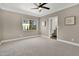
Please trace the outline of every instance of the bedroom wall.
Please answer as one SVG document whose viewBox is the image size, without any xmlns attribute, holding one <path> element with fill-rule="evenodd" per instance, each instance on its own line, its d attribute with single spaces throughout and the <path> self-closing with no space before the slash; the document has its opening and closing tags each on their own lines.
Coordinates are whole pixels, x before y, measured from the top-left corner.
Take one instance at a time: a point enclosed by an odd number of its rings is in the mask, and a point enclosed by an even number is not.
<svg viewBox="0 0 79 59">
<path fill-rule="evenodd" d="M 51 17 L 56 16 L 58 16 L 58 39 L 60 39 L 73 42 L 78 43 L 79 43 L 79 5 L 77 5 L 72 7 L 56 12 L 51 14 L 50 14 L 46 16 L 41 17 L 41 20 L 46 20 Z M 76 16 L 76 24 L 75 25 L 67 26 L 69 25 L 64 25 L 64 18 L 69 16 Z M 45 31 L 44 31 L 41 33 L 47 34 L 48 30 L 47 28 L 49 27 L 47 27 Z"/>
<path fill-rule="evenodd" d="M 41 27 L 40 28 L 42 29 L 40 30 L 42 35 L 49 37 L 51 36 L 51 35 L 54 31 L 58 25 L 58 21 L 57 23 L 58 19 L 58 17 L 56 16 L 52 16 L 54 17 L 49 17 L 45 18 L 47 17 L 43 18 L 43 16 L 40 21 L 40 25 Z M 44 26 L 43 27 L 42 22 L 45 22 L 46 20 L 46 26 Z M 51 21 L 51 19 L 52 19 L 52 20 Z"/>
<path fill-rule="evenodd" d="M 1 14 L 1 10 L 0 12 L 0 42 L 2 39 L 2 23 Z"/>
<path fill-rule="evenodd" d="M 0 19 L 2 20 L 3 30 L 3 40 L 13 39 L 17 38 L 31 36 L 40 34 L 39 33 L 39 31 L 40 30 L 36 31 L 32 32 L 34 31 L 30 32 L 23 31 L 22 26 L 21 22 L 22 24 L 22 18 L 21 20 L 22 16 L 24 16 L 28 19 L 38 19 L 36 20 L 40 19 L 37 17 L 26 15 L 21 14 L 7 11 L 3 10 L 0 10 L 1 14 L 1 18 Z"/>
<path fill-rule="evenodd" d="M 49 36 L 49 22 L 48 18 L 40 18 L 40 26 L 41 30 L 39 31 L 41 31 L 41 35 L 48 36 Z M 46 26 L 44 26 L 44 22 L 46 21 Z"/>
</svg>

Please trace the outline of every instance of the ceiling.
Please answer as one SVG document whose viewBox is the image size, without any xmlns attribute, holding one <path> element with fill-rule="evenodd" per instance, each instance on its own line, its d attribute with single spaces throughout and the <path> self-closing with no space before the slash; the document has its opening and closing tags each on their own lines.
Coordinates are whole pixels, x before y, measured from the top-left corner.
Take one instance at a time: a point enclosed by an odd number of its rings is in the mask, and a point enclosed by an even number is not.
<svg viewBox="0 0 79 59">
<path fill-rule="evenodd" d="M 35 8 L 36 6 L 32 3 L 0 3 L 0 8 L 5 10 L 10 11 L 21 13 L 34 16 L 39 17 L 47 15 L 61 10 L 67 8 L 71 7 L 75 5 L 77 5 L 77 3 L 49 3 L 44 6 L 51 8 L 50 9 L 50 10 L 43 9 L 40 13 L 37 9 L 32 9 L 30 8 Z"/>
</svg>

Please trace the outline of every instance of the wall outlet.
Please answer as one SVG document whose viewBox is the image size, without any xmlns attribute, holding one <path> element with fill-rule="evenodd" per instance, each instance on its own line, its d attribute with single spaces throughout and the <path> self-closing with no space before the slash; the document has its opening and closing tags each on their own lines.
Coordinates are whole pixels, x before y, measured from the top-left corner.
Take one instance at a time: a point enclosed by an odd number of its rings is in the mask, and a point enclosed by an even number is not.
<svg viewBox="0 0 79 59">
<path fill-rule="evenodd" d="M 73 37 L 72 40 L 73 41 L 74 41 Z"/>
</svg>

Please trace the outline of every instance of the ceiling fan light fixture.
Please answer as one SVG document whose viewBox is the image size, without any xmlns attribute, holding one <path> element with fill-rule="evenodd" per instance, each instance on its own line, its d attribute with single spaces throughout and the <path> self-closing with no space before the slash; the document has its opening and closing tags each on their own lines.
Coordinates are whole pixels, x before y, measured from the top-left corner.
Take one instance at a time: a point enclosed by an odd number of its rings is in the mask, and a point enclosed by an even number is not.
<svg viewBox="0 0 79 59">
<path fill-rule="evenodd" d="M 41 6 L 38 10 L 39 10 L 40 13 L 42 10 Z"/>
<path fill-rule="evenodd" d="M 40 10 L 42 10 L 41 6 L 39 9 Z"/>
</svg>

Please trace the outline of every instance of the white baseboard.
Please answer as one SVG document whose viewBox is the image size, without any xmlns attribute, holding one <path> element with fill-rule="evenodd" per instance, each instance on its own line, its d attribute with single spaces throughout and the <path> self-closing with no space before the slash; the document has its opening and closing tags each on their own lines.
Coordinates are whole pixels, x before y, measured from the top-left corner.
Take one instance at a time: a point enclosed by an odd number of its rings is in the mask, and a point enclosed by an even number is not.
<svg viewBox="0 0 79 59">
<path fill-rule="evenodd" d="M 35 37 L 39 37 L 41 35 L 34 35 L 36 36 L 31 36 L 18 38 L 5 40 L 1 41 L 1 45 L 3 43 L 14 41 L 23 39 L 27 39 Z"/>
<path fill-rule="evenodd" d="M 43 35 L 40 36 L 46 38 L 50 39 L 49 36 Z"/>
<path fill-rule="evenodd" d="M 58 39 L 58 41 L 62 42 L 73 45 L 79 47 L 79 44 L 77 43 L 72 42 L 64 40 Z"/>
</svg>

